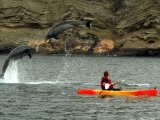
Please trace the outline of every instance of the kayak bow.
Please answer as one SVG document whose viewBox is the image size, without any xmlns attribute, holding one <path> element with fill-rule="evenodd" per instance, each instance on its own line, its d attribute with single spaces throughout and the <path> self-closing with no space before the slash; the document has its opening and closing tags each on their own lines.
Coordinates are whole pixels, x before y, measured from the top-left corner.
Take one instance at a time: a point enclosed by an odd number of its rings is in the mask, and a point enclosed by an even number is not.
<svg viewBox="0 0 160 120">
<path fill-rule="evenodd" d="M 158 94 L 158 90 L 156 89 L 149 89 L 135 90 L 123 90 L 119 91 L 107 90 L 99 90 L 95 89 L 97 90 L 89 89 L 80 89 L 76 91 L 77 94 L 81 94 L 92 95 L 100 95 L 98 94 L 102 95 L 117 96 L 157 96 Z"/>
</svg>

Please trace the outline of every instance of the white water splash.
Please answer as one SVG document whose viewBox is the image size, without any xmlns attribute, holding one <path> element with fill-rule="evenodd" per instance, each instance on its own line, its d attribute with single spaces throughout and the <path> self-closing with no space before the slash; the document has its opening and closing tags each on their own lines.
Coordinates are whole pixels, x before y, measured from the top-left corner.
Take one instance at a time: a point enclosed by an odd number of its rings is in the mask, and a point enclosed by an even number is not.
<svg viewBox="0 0 160 120">
<path fill-rule="evenodd" d="M 67 41 L 66 39 L 64 46 L 65 56 L 68 56 L 69 54 L 69 52 L 67 48 Z"/>
<path fill-rule="evenodd" d="M 64 81 L 65 77 L 65 76 L 67 73 L 70 66 L 69 67 L 69 63 L 65 60 L 65 58 L 64 56 L 62 61 L 64 61 L 64 64 L 62 68 L 57 77 L 57 81 Z"/>
<path fill-rule="evenodd" d="M 69 48 L 70 45 L 68 45 L 69 43 L 69 38 L 67 37 L 65 41 L 64 46 L 65 56 L 67 56 L 71 55 Z"/>
<path fill-rule="evenodd" d="M 136 83 L 138 84 L 134 83 L 132 84 L 125 84 L 123 85 L 130 86 L 136 86 L 140 87 L 145 86 L 150 86 L 150 84 L 148 83 L 138 83 L 140 84 Z"/>
<path fill-rule="evenodd" d="M 18 76 L 18 61 L 16 60 L 17 61 L 12 61 L 10 62 L 8 67 L 4 75 L 4 81 L 2 82 L 7 83 L 19 83 Z"/>
<path fill-rule="evenodd" d="M 58 84 L 62 82 L 56 81 L 37 81 L 35 82 L 25 82 L 22 84 L 34 84 L 32 85 L 37 84 Z"/>
</svg>

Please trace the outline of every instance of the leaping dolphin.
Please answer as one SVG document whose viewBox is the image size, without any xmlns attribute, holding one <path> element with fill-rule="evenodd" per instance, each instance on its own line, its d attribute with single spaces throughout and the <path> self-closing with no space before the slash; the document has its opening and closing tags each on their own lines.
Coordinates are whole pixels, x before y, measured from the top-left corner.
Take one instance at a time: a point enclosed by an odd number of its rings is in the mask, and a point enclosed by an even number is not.
<svg viewBox="0 0 160 120">
<path fill-rule="evenodd" d="M 67 20 L 63 21 L 53 26 L 48 32 L 45 37 L 45 40 L 51 40 L 49 39 L 53 38 L 57 39 L 57 37 L 59 34 L 67 29 L 80 26 L 84 26 L 90 28 L 91 26 L 91 22 L 93 21 L 89 20 L 82 21 L 74 20 Z"/>
<path fill-rule="evenodd" d="M 8 66 L 11 59 L 14 60 L 21 59 L 25 56 L 28 55 L 30 59 L 32 56 L 32 55 L 35 51 L 35 49 L 29 46 L 25 45 L 21 45 L 17 47 L 10 52 L 3 66 L 1 75 L 0 76 L 1 77 L 3 77 L 6 70 Z"/>
</svg>

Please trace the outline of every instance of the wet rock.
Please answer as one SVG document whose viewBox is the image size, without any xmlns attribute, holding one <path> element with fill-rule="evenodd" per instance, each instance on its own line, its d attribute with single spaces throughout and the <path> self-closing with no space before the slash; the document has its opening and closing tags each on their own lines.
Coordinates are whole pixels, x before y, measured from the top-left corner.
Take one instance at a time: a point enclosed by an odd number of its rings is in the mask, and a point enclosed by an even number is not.
<svg viewBox="0 0 160 120">
<path fill-rule="evenodd" d="M 159 57 L 160 55 L 160 49 L 159 48 L 155 49 L 141 48 L 138 49 L 132 48 L 133 49 L 129 48 L 131 49 L 127 48 L 123 48 L 119 49 L 115 49 L 112 51 L 112 55 L 127 56 L 142 56 L 146 57 L 153 56 L 151 57 L 155 56 Z"/>
</svg>

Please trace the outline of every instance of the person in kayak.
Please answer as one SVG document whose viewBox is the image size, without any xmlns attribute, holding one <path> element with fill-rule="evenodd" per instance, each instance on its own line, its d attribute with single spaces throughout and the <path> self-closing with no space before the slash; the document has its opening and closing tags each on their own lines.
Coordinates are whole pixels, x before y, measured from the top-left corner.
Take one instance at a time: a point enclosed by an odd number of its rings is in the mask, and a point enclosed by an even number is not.
<svg viewBox="0 0 160 120">
<path fill-rule="evenodd" d="M 121 90 L 121 88 L 113 88 L 113 86 L 121 82 L 111 82 L 111 79 L 109 79 L 109 74 L 107 70 L 104 72 L 104 75 L 101 79 L 100 85 L 103 91 L 104 90 Z"/>
</svg>

